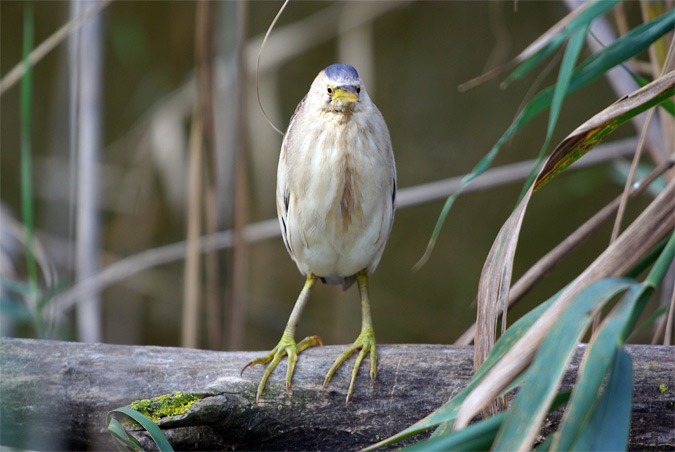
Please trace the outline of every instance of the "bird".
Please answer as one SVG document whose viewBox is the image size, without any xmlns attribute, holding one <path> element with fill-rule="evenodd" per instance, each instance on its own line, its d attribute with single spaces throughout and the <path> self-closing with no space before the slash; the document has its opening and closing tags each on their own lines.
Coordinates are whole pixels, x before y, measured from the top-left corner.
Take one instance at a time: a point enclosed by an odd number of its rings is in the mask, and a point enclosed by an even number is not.
<svg viewBox="0 0 675 452">
<path fill-rule="evenodd" d="M 346 399 L 347 406 L 353 396 L 355 381 L 362 361 L 368 354 L 370 359 L 370 377 L 374 384 L 377 372 L 377 351 L 370 306 L 368 278 L 377 268 L 392 228 L 396 204 L 397 174 L 389 130 L 382 115 L 370 98 L 356 69 L 350 65 L 333 64 L 320 71 L 292 116 L 282 141 L 277 174 L 276 201 L 278 217 L 284 243 L 290 256 L 306 279 L 278 345 L 267 355 L 253 359 L 242 369 L 241 375 L 249 366 L 267 364 L 256 393 L 256 405 L 272 372 L 283 357 L 287 356 L 286 391 L 291 395 L 291 380 L 299 354 L 308 348 L 323 344 L 319 336 L 310 336 L 296 343 L 295 334 L 302 313 L 317 279 L 327 284 L 342 285 L 344 291 L 357 282 L 362 310 L 362 330 L 352 345 L 339 355 L 325 377 L 323 391 L 337 370 L 354 352 L 359 351 L 352 373 Z"/>
</svg>

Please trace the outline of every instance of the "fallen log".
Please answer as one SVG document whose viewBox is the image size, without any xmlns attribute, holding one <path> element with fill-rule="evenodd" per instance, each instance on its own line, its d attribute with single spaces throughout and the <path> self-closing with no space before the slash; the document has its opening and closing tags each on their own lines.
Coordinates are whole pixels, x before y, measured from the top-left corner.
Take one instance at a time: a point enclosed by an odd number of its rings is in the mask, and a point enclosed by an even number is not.
<svg viewBox="0 0 675 452">
<path fill-rule="evenodd" d="M 345 400 L 353 358 L 338 371 L 324 393 L 320 390 L 325 373 L 344 346 L 317 347 L 303 352 L 295 371 L 291 398 L 287 396 L 284 383 L 285 360 L 272 375 L 259 405 L 255 405 L 255 391 L 262 372 L 262 366 L 256 366 L 240 376 L 240 369 L 259 352 L 222 352 L 151 346 L 130 346 L 0 338 L 0 444 L 24 449 L 57 450 L 110 449 L 114 447 L 106 428 L 105 417 L 108 411 L 133 402 L 179 391 L 196 394 L 201 398 L 186 413 L 158 421 L 175 450 L 357 450 L 400 431 L 428 414 L 461 390 L 472 376 L 472 348 L 437 345 L 382 345 L 378 347 L 378 376 L 374 386 L 369 382 L 367 360 L 358 378 L 354 397 L 347 408 Z M 630 450 L 671 450 L 675 448 L 674 410 L 675 392 L 675 347 L 630 345 L 626 348 L 633 358 L 634 376 L 633 416 L 630 437 Z M 563 382 L 563 387 L 572 386 L 584 344 L 580 346 Z M 140 432 L 135 435 L 150 449 L 152 443 Z M 551 415 L 549 429 L 555 428 L 556 417 Z"/>
</svg>

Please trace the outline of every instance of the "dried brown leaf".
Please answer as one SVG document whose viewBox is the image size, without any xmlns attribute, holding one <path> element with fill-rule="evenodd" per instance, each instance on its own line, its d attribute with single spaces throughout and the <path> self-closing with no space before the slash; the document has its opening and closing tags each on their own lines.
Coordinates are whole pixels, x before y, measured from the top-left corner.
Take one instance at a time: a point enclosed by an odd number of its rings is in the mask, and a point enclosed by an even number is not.
<svg viewBox="0 0 675 452">
<path fill-rule="evenodd" d="M 622 98 L 581 125 L 564 139 L 551 154 L 540 173 L 535 183 L 535 191 L 538 189 L 581 157 L 587 152 L 607 137 L 617 126 L 640 113 L 670 97 L 675 94 L 675 71 L 671 71 L 645 86 Z"/>
</svg>

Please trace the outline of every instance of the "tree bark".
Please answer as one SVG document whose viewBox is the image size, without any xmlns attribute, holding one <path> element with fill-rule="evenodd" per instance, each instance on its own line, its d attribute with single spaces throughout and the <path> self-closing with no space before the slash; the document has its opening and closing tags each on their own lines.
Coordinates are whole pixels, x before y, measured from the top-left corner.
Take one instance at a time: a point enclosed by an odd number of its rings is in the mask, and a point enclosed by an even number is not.
<svg viewBox="0 0 675 452">
<path fill-rule="evenodd" d="M 347 408 L 344 403 L 354 357 L 338 371 L 323 394 L 321 388 L 325 373 L 344 346 L 317 347 L 303 352 L 295 370 L 291 397 L 287 397 L 283 381 L 286 368 L 285 359 L 271 376 L 259 405 L 255 405 L 255 392 L 262 373 L 262 366 L 255 366 L 240 376 L 240 369 L 260 353 L 246 352 L 218 352 L 178 348 L 97 344 L 2 338 L 0 342 L 0 444 L 20 448 L 44 450 L 114 449 L 104 419 L 107 412 L 135 401 L 180 391 L 199 394 L 204 397 L 185 414 L 158 421 L 175 450 L 356 450 L 397 433 L 425 416 L 462 390 L 472 376 L 473 348 L 438 345 L 381 345 L 378 349 L 378 371 L 376 385 L 372 385 L 368 376 L 369 361 L 365 360 L 357 380 L 354 397 Z M 675 448 L 674 410 L 675 378 L 674 347 L 630 345 L 626 348 L 633 358 L 634 376 L 633 414 L 630 438 L 630 450 L 671 450 Z M 585 346 L 581 344 L 564 380 L 563 387 L 571 387 Z M 140 431 L 136 435 L 148 449 L 152 444 Z M 555 428 L 558 417 L 551 415 L 547 429 Z"/>
</svg>

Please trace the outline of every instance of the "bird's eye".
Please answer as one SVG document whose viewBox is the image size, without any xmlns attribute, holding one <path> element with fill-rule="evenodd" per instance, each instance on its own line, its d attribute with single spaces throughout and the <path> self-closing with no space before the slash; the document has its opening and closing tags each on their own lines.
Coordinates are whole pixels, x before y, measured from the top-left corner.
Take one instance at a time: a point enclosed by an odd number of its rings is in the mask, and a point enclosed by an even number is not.
<svg viewBox="0 0 675 452">
<path fill-rule="evenodd" d="M 329 95 L 333 96 L 332 95 L 334 91 L 330 86 L 329 86 L 327 89 L 328 96 Z"/>
<path fill-rule="evenodd" d="M 355 90 L 357 94 L 360 94 L 361 89 L 359 85 L 357 85 L 356 88 L 356 90 Z"/>
</svg>

